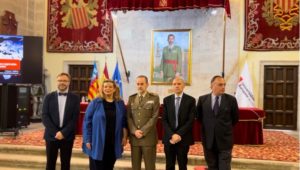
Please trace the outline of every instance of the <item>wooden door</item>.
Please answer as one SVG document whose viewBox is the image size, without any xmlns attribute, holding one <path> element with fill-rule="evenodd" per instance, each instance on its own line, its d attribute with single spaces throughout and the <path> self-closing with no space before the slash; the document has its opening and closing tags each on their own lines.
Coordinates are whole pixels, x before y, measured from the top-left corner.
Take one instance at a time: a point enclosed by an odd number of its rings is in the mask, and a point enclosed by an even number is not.
<svg viewBox="0 0 300 170">
<path fill-rule="evenodd" d="M 77 94 L 82 98 L 82 96 L 86 97 L 88 93 L 89 85 L 92 72 L 93 69 L 93 65 L 69 65 L 69 74 L 70 74 L 72 78 L 70 86 L 70 91 Z"/>
<path fill-rule="evenodd" d="M 297 106 L 298 84 L 298 66 L 280 66 L 266 65 L 264 68 L 264 109 L 266 112 L 266 118 L 264 121 L 264 127 L 272 129 L 279 129 L 296 130 L 297 126 Z"/>
</svg>

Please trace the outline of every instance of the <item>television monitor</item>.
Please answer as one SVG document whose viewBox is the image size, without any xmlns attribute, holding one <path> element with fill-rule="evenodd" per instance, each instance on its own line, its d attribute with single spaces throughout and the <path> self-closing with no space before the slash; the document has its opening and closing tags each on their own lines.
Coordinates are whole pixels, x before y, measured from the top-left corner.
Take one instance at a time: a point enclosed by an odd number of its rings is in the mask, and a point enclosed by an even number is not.
<svg viewBox="0 0 300 170">
<path fill-rule="evenodd" d="M 27 36 L 9 35 L 0 35 L 0 83 L 5 84 L 41 84 L 43 76 L 43 41 L 42 37 Z"/>
<path fill-rule="evenodd" d="M 3 79 L 8 79 L 11 77 L 20 75 L 20 69 L 21 65 L 20 64 L 23 59 L 23 37 L 21 36 L 13 36 L 3 35 L 1 36 L 0 37 L 0 74 L 5 78 Z"/>
</svg>

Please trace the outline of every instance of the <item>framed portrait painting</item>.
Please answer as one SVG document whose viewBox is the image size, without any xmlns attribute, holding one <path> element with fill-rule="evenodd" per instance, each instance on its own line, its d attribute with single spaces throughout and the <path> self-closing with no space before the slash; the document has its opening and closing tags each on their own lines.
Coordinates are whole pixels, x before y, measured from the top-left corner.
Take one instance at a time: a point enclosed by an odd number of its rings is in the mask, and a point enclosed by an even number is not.
<svg viewBox="0 0 300 170">
<path fill-rule="evenodd" d="M 172 30 L 152 30 L 152 37 L 151 60 L 151 84 L 160 84 L 165 85 L 172 84 L 172 80 L 173 80 L 175 76 L 181 76 L 185 81 L 186 85 L 190 85 L 191 81 L 191 74 L 190 76 L 191 69 L 191 29 L 176 29 Z"/>
</svg>

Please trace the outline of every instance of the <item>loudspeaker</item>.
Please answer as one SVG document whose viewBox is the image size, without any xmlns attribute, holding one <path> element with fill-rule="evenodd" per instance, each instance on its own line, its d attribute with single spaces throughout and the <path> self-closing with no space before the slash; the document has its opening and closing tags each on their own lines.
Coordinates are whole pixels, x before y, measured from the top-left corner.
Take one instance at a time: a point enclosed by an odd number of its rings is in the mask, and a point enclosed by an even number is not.
<svg viewBox="0 0 300 170">
<path fill-rule="evenodd" d="M 28 114 L 30 99 L 30 88 L 26 86 L 7 85 L 4 85 L 0 86 L 1 95 L 0 106 L 0 127 L 1 131 L 5 131 L 6 129 L 10 129 L 19 128 L 22 126 L 28 127 L 26 126 L 29 125 L 29 118 Z"/>
<path fill-rule="evenodd" d="M 1 88 L 1 106 L 0 124 L 0 128 L 3 129 L 16 128 L 17 126 L 16 122 L 17 108 L 16 110 L 17 104 L 17 86 L 6 85 L 2 85 Z"/>
<path fill-rule="evenodd" d="M 22 126 L 28 127 L 26 126 L 29 125 L 29 113 L 30 95 L 30 88 L 26 86 L 19 86 L 17 90 L 17 126 L 21 127 Z"/>
</svg>

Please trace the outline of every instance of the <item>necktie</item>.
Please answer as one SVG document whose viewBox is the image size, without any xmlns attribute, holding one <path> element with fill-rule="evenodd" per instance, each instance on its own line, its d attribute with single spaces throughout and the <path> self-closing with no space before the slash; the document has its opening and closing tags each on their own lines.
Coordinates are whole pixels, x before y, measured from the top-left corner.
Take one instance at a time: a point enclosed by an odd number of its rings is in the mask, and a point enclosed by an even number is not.
<svg viewBox="0 0 300 170">
<path fill-rule="evenodd" d="M 175 106 L 175 117 L 176 119 L 175 126 L 177 129 L 178 123 L 178 114 L 180 103 L 180 97 L 176 97 Z"/>
<path fill-rule="evenodd" d="M 140 105 L 143 99 L 143 96 L 141 96 L 143 95 L 139 96 L 139 103 Z"/>
<path fill-rule="evenodd" d="M 215 114 L 216 116 L 218 114 L 219 106 L 219 96 L 216 96 L 215 102 L 213 107 L 213 111 Z"/>
<path fill-rule="evenodd" d="M 58 95 L 61 96 L 67 96 L 67 93 L 63 93 L 59 92 Z"/>
</svg>

